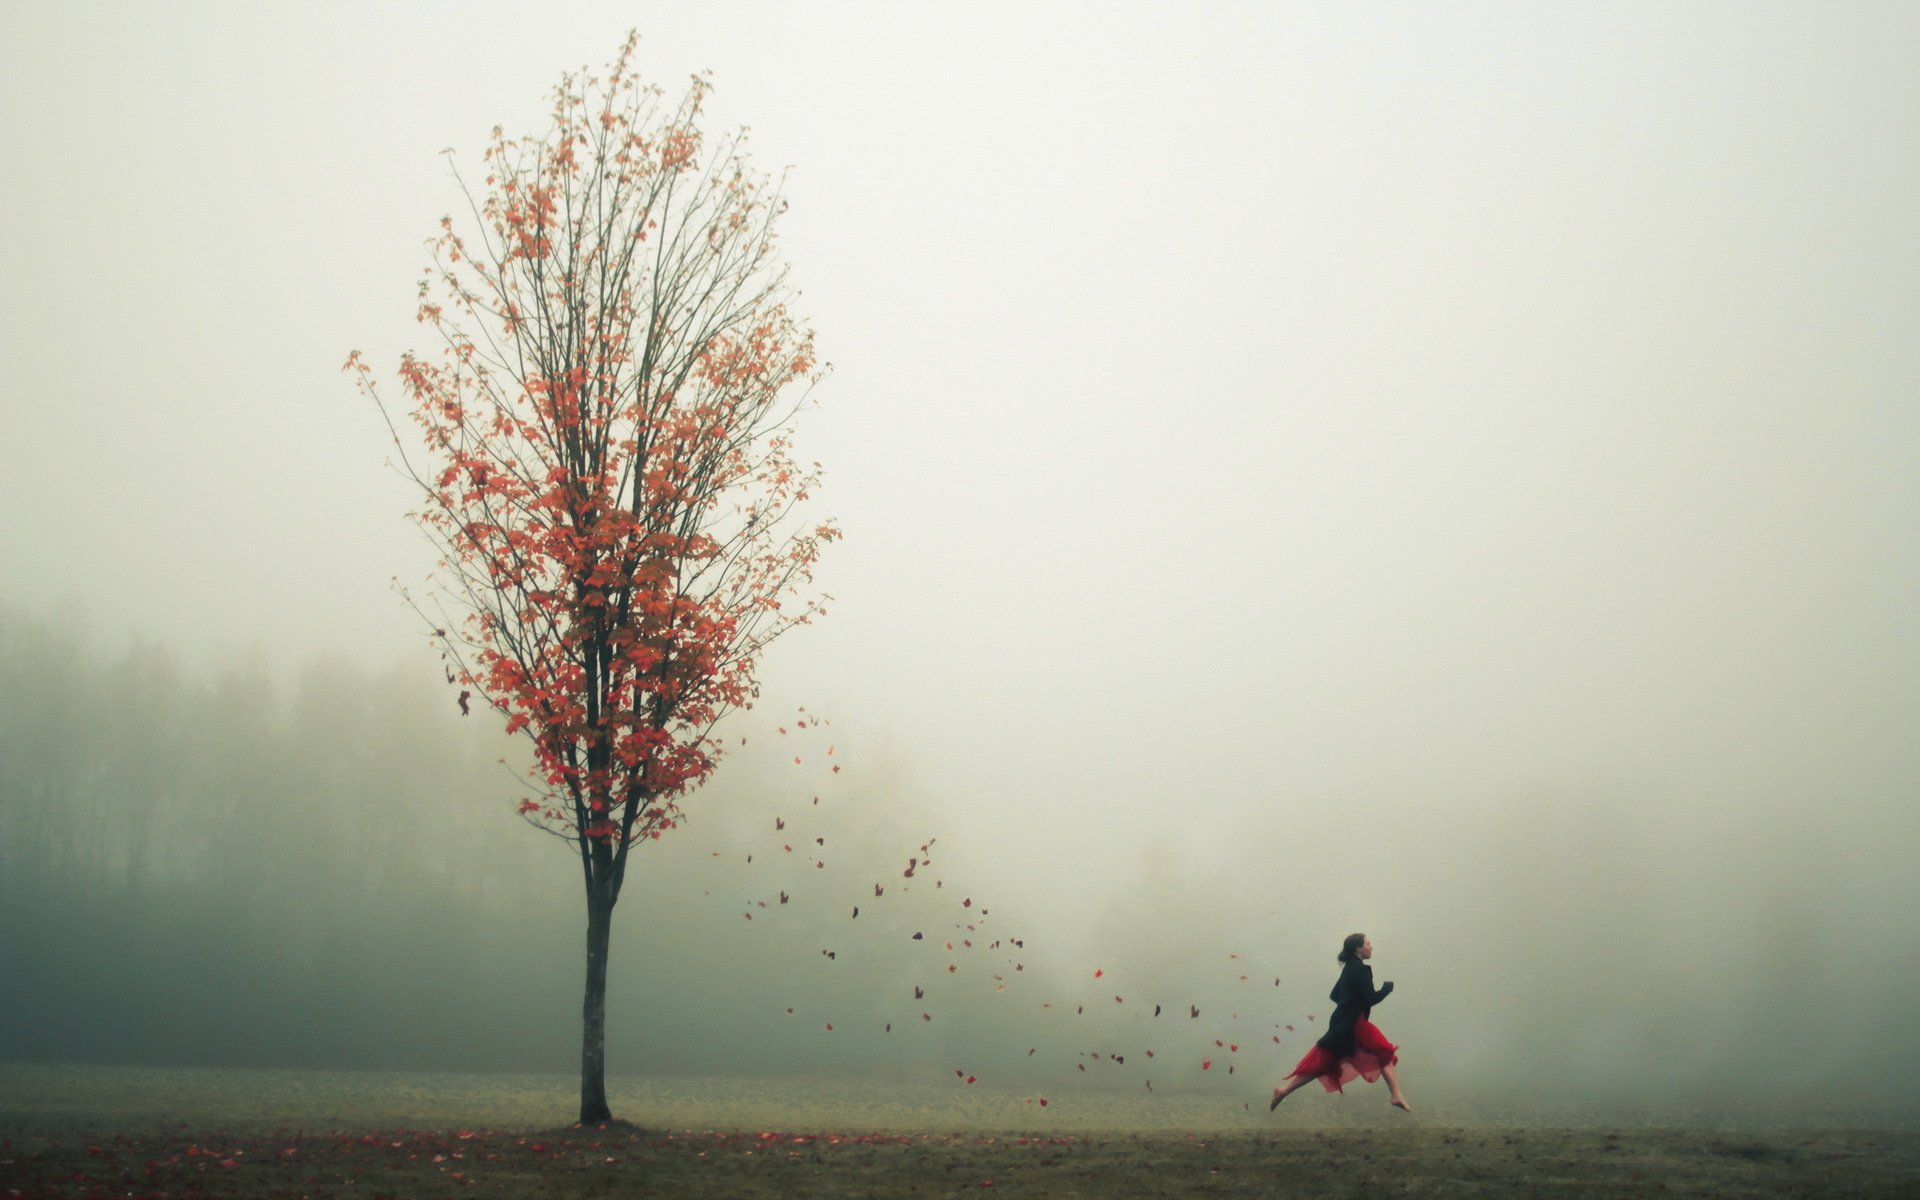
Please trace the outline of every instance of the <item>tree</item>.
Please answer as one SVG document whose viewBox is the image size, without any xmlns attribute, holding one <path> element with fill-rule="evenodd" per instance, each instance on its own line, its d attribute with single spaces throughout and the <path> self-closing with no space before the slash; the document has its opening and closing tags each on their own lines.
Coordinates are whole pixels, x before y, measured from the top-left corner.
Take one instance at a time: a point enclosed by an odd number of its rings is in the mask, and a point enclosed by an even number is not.
<svg viewBox="0 0 1920 1200">
<path fill-rule="evenodd" d="M 397 371 L 420 441 L 411 451 L 358 350 L 346 366 L 381 411 L 421 501 L 412 516 L 441 552 L 429 603 L 407 598 L 428 621 L 464 710 L 474 693 L 532 741 L 534 794 L 518 805 L 525 820 L 563 840 L 579 861 L 587 918 L 580 1121 L 605 1122 L 605 998 L 611 922 L 633 847 L 675 828 L 684 798 L 716 768 L 716 721 L 755 699 L 758 655 L 774 638 L 822 613 L 824 597 L 804 595 L 821 548 L 839 535 L 832 523 L 804 523 L 799 512 L 820 473 L 792 459 L 792 424 L 822 372 L 810 331 L 792 316 L 774 229 L 785 204 L 779 182 L 751 169 L 739 134 L 708 147 L 697 124 L 710 83 L 698 75 L 676 107 L 631 72 L 637 35 L 629 35 L 603 82 L 584 72 L 562 76 L 545 136 L 515 140 L 493 130 L 479 194 L 455 171 L 468 213 L 443 219 L 420 290 L 418 319 L 440 336 L 433 359 L 405 354 Z"/>
</svg>

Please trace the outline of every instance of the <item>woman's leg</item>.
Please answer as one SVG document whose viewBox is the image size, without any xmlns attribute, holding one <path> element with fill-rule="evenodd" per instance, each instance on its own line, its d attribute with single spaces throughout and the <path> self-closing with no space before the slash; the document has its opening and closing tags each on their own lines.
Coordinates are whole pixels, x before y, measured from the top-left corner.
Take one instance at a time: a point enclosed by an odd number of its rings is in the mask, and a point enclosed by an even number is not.
<svg viewBox="0 0 1920 1200">
<path fill-rule="evenodd" d="M 1270 1103 L 1270 1111 L 1274 1110 L 1291 1093 L 1311 1081 L 1315 1077 L 1297 1074 L 1289 1077 L 1280 1086 L 1275 1088 Z"/>
<path fill-rule="evenodd" d="M 1390 1103 L 1394 1106 L 1410 1112 L 1410 1107 L 1402 1093 L 1397 1078 L 1397 1073 L 1393 1064 L 1389 1064 L 1382 1067 L 1382 1073 L 1389 1087 L 1390 1097 Z"/>
</svg>

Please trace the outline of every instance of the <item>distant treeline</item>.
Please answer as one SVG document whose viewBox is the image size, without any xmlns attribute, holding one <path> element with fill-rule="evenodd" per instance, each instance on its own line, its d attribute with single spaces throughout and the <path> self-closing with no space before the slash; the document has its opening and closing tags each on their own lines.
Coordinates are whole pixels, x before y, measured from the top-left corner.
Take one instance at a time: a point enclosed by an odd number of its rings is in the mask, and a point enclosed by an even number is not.
<svg viewBox="0 0 1920 1200">
<path fill-rule="evenodd" d="M 528 906 L 526 881 L 500 872 L 503 850 L 558 852 L 505 840 L 533 836 L 506 817 L 519 784 L 498 759 L 509 747 L 481 720 L 460 722 L 449 695 L 419 669 L 371 676 L 338 662 L 312 662 L 286 687 L 258 661 L 238 661 L 211 673 L 186 669 L 166 648 L 140 643 L 113 655 L 95 653 L 83 625 L 0 611 L 0 1054 L 13 1059 L 360 1065 L 547 1065 L 536 1028 L 483 1000 L 528 992 L 502 976 L 527 964 L 497 952 L 502 919 L 566 918 L 565 861 L 554 861 L 542 902 Z M 537 921 L 520 936 L 542 937 Z"/>
<path fill-rule="evenodd" d="M 1541 788 L 1504 802 L 1409 808 L 1359 802 L 1282 806 L 1201 857 L 1176 823 L 1166 853 L 1118 864 L 1071 862 L 1026 890 L 1025 912 L 984 877 L 995 847 L 942 837 L 935 879 L 900 874 L 938 820 L 913 808 L 910 768 L 865 759 L 836 776 L 814 748 L 749 720 L 687 827 L 647 851 L 615 917 L 609 1032 L 612 1073 L 972 1075 L 1086 1086 L 1243 1088 L 1255 1100 L 1311 1038 L 1339 937 L 1368 910 L 1392 914 L 1374 933 L 1401 987 L 1382 1015 L 1427 1099 L 1451 1089 L 1670 1099 L 1777 1091 L 1871 1102 L 1915 1095 L 1920 1043 L 1910 1016 L 1920 957 L 1913 893 L 1910 796 L 1840 788 L 1818 805 L 1781 793 L 1692 800 Z M 372 674 L 335 659 L 277 672 L 259 658 L 196 666 L 140 641 L 103 650 L 81 620 L 0 610 L 0 1058 L 30 1061 L 568 1071 L 577 1063 L 583 924 L 578 871 L 562 845 L 512 816 L 525 787 L 499 759 L 519 751 L 479 709 L 464 719 L 429 659 Z M 1236 1077 L 1198 1067 L 1214 1038 L 1241 1045 Z M 1261 920 L 1288 941 L 1248 936 Z"/>
<path fill-rule="evenodd" d="M 513 815 L 528 788 L 509 766 L 523 751 L 479 705 L 465 718 L 429 659 L 374 674 L 323 657 L 286 675 L 257 656 L 214 665 L 184 663 L 166 647 L 140 641 L 103 651 L 82 618 L 0 610 L 0 1058 L 26 1061 L 569 1072 L 577 1066 L 584 930 L 578 868 L 566 846 Z M 870 964 L 824 957 L 823 944 L 847 946 L 847 907 L 874 886 L 867 866 L 910 848 L 896 805 L 882 813 L 812 805 L 789 738 L 732 751 L 720 777 L 689 804 L 692 825 L 641 851 L 614 922 L 611 1071 L 717 1075 L 884 1069 L 911 1048 L 883 1038 Z M 919 1033 L 915 1054 L 967 1035 L 957 1012 Z M 835 871 L 814 870 L 815 835 L 831 834 Z M 795 824 L 777 833 L 775 809 Z"/>
</svg>

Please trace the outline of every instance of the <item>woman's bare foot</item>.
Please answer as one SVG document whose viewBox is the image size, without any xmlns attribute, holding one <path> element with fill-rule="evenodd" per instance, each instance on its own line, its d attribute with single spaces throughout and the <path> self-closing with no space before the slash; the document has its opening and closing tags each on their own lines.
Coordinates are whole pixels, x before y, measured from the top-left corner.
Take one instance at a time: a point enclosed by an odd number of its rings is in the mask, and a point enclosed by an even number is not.
<svg viewBox="0 0 1920 1200">
<path fill-rule="evenodd" d="M 1288 1093 L 1277 1086 L 1273 1092 L 1269 1107 L 1270 1112 L 1275 1110 L 1285 1098 Z"/>
<path fill-rule="evenodd" d="M 1411 1112 L 1411 1107 L 1403 1096 L 1395 1095 L 1390 1097 L 1390 1102 L 1392 1106 L 1399 1108 L 1405 1111 Z"/>
</svg>

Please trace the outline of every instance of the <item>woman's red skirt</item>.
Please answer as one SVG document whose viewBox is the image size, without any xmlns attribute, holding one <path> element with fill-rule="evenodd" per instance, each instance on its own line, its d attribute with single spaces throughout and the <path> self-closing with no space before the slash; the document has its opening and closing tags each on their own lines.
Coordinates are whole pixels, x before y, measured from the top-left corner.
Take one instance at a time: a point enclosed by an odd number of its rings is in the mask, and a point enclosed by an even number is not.
<svg viewBox="0 0 1920 1200">
<path fill-rule="evenodd" d="M 1397 1063 L 1397 1046 L 1388 1041 L 1378 1027 L 1363 1018 L 1355 1025 L 1355 1044 L 1353 1052 L 1342 1057 L 1316 1043 L 1292 1071 L 1290 1077 L 1319 1078 L 1328 1092 L 1342 1092 L 1342 1085 L 1357 1078 L 1371 1082 L 1378 1081 L 1384 1067 Z"/>
</svg>

